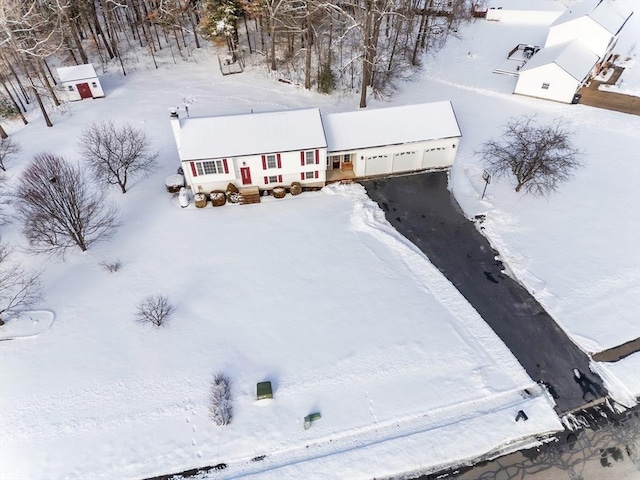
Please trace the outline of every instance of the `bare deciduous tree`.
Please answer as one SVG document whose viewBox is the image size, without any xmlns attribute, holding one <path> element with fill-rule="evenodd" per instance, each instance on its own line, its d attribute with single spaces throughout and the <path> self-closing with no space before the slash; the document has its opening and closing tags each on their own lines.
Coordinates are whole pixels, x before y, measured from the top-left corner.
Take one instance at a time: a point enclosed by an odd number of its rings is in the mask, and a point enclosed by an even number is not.
<svg viewBox="0 0 640 480">
<path fill-rule="evenodd" d="M 478 153 L 486 164 L 487 171 L 496 177 L 515 175 L 517 182 L 515 191 L 519 192 L 524 186 L 525 192 L 538 196 L 545 196 L 557 190 L 560 183 L 567 181 L 572 175 L 574 170 L 582 166 L 582 152 L 572 145 L 571 138 L 572 133 L 561 119 L 550 125 L 539 125 L 532 115 L 521 118 L 511 119 L 507 124 L 500 140 L 490 140 L 484 144 Z"/>
<path fill-rule="evenodd" d="M 28 308 L 41 299 L 41 294 L 40 273 L 26 271 L 16 262 L 11 257 L 12 249 L 4 243 L 0 243 L 0 325 L 4 324 L 2 317 L 8 313 L 13 313 L 17 310 Z"/>
<path fill-rule="evenodd" d="M 233 408 L 231 400 L 231 387 L 229 378 L 222 373 L 215 373 L 212 383 L 210 402 L 209 411 L 210 409 L 210 415 L 216 424 L 221 426 L 229 424 L 231 422 L 233 414 Z"/>
<path fill-rule="evenodd" d="M 170 301 L 168 296 L 159 294 L 146 297 L 138 304 L 136 318 L 142 323 L 151 323 L 157 326 L 162 326 L 170 317 L 173 313 L 175 309 Z"/>
<path fill-rule="evenodd" d="M 85 251 L 94 242 L 108 237 L 117 227 L 117 210 L 105 201 L 103 190 L 91 184 L 78 166 L 71 165 L 61 157 L 48 153 L 36 155 L 23 172 L 18 182 L 19 188 L 15 193 L 17 214 L 23 225 L 23 231 L 33 249 L 37 252 L 56 254 L 63 254 L 68 248 L 76 246 Z"/>
<path fill-rule="evenodd" d="M 112 121 L 105 121 L 90 125 L 83 133 L 80 140 L 81 152 L 85 162 L 90 168 L 98 182 L 119 186 L 122 192 L 126 194 L 127 182 L 137 175 L 150 172 L 156 167 L 157 152 L 153 151 L 146 135 L 142 130 L 135 128 L 128 124 L 117 126 Z"/>
<path fill-rule="evenodd" d="M 20 152 L 21 148 L 19 144 L 15 142 L 10 138 L 4 138 L 0 140 L 0 169 L 6 172 L 5 160 L 12 155 L 14 155 Z"/>
</svg>

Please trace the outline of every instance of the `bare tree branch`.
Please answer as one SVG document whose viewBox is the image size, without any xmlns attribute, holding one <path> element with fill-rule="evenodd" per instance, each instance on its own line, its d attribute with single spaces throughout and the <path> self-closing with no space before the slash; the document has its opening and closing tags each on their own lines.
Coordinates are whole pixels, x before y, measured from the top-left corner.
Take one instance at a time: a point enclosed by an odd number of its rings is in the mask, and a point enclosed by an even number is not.
<svg viewBox="0 0 640 480">
<path fill-rule="evenodd" d="M 582 166 L 582 152 L 571 144 L 571 133 L 563 120 L 557 120 L 551 125 L 538 125 L 533 115 L 512 119 L 507 123 L 502 136 L 499 140 L 491 139 L 484 144 L 478 153 L 485 163 L 487 171 L 496 177 L 515 176 L 517 183 L 515 190 L 517 193 L 524 187 L 526 193 L 530 193 L 536 196 L 547 196 L 558 189 L 560 184 L 570 179 L 576 169 Z"/>
<path fill-rule="evenodd" d="M 90 125 L 83 133 L 80 140 L 81 154 L 98 182 L 119 186 L 122 193 L 126 193 L 128 180 L 138 175 L 155 170 L 158 153 L 152 150 L 149 140 L 143 131 L 135 128 L 128 124 L 117 126 L 110 120 Z"/>
<path fill-rule="evenodd" d="M 70 165 L 61 157 L 48 153 L 37 155 L 23 172 L 18 182 L 19 188 L 14 194 L 18 216 L 23 224 L 23 232 L 35 252 L 63 255 L 68 248 L 78 246 L 83 252 L 96 241 L 106 238 L 113 233 L 117 225 L 117 210 L 105 202 L 104 191 L 92 185 L 78 167 Z"/>
</svg>

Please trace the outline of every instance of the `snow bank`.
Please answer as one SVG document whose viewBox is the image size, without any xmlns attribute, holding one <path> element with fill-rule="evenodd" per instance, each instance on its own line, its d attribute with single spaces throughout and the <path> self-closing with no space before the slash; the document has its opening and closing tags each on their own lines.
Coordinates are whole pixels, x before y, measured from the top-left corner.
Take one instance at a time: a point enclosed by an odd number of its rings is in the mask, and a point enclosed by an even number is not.
<svg viewBox="0 0 640 480">
<path fill-rule="evenodd" d="M 625 407 L 630 408 L 636 405 L 640 396 L 640 351 L 615 362 L 591 362 L 591 369 L 603 378 L 604 384 L 610 395 L 614 400 Z"/>
</svg>

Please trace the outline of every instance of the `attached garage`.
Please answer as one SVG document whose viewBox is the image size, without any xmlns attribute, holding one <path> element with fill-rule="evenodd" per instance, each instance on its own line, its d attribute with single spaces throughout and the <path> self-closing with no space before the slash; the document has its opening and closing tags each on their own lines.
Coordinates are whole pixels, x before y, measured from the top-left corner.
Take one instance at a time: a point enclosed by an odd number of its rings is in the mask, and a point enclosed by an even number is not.
<svg viewBox="0 0 640 480">
<path fill-rule="evenodd" d="M 390 171 L 390 165 L 391 155 L 374 155 L 362 158 L 365 166 L 365 176 L 369 176 L 380 175 L 384 174 Z"/>
<path fill-rule="evenodd" d="M 461 134 L 451 102 L 446 101 L 388 108 L 362 110 L 351 112 L 328 114 L 322 116 L 323 124 L 327 141 L 328 155 L 332 158 L 347 156 L 352 160 L 348 167 L 355 177 L 368 177 L 423 170 L 449 168 L 453 163 Z M 327 166 L 329 171 L 336 168 L 344 168 L 344 163 L 331 161 Z"/>
<path fill-rule="evenodd" d="M 422 157 L 421 168 L 426 169 L 436 168 L 440 165 L 447 162 L 449 157 L 451 154 L 445 146 L 437 147 L 433 146 L 435 147 L 428 148 L 423 151 Z"/>
<path fill-rule="evenodd" d="M 393 157 L 392 170 L 393 173 L 409 171 L 417 169 L 417 165 L 418 159 L 417 151 L 401 151 L 403 152 L 394 153 Z"/>
</svg>

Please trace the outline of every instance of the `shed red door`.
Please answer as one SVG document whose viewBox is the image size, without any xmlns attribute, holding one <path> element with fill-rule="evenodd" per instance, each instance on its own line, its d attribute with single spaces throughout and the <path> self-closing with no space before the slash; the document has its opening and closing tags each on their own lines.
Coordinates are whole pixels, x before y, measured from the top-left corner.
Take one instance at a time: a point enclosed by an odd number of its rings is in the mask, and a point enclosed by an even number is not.
<svg viewBox="0 0 640 480">
<path fill-rule="evenodd" d="M 80 95 L 82 99 L 89 98 L 93 98 L 90 88 L 88 84 L 89 83 L 78 83 L 80 84 L 76 84 L 76 86 Z"/>
<path fill-rule="evenodd" d="M 250 168 L 248 167 L 241 167 L 240 169 L 242 181 L 243 185 L 251 184 L 251 179 Z"/>
</svg>

